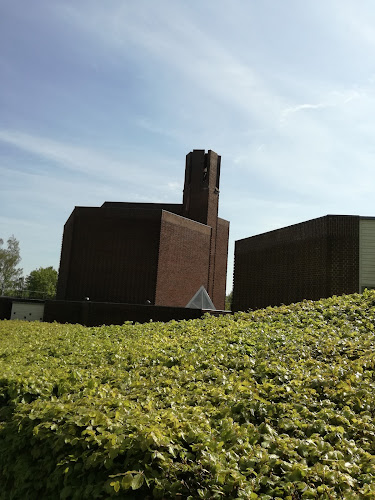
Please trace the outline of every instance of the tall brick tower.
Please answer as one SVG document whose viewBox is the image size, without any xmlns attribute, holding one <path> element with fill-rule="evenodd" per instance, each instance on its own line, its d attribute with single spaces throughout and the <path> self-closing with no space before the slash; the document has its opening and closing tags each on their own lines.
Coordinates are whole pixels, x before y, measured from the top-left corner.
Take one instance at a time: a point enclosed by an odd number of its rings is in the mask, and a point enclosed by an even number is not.
<svg viewBox="0 0 375 500">
<path fill-rule="evenodd" d="M 218 286 L 217 280 L 218 276 L 216 266 L 216 260 L 218 241 L 222 235 L 218 233 L 218 227 L 221 221 L 218 217 L 219 191 L 220 177 L 221 156 L 210 149 L 206 154 L 204 150 L 192 150 L 186 157 L 185 182 L 183 196 L 183 216 L 211 227 L 210 253 L 208 275 L 208 287 L 207 291 L 209 295 L 214 301 L 223 302 L 217 298 Z"/>
<path fill-rule="evenodd" d="M 183 216 L 190 219 L 212 227 L 216 226 L 216 221 L 218 214 L 219 190 L 220 172 L 221 156 L 210 149 L 206 154 L 204 150 L 194 150 L 186 156 L 185 180 L 183 198 Z"/>
</svg>

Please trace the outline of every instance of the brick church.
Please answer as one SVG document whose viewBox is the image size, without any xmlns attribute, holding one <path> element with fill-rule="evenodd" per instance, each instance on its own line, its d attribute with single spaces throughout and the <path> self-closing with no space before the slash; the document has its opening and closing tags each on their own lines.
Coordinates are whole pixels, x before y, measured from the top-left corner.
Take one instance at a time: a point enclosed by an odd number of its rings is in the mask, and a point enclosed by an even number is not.
<svg viewBox="0 0 375 500">
<path fill-rule="evenodd" d="M 305 299 L 316 300 L 334 295 L 362 293 L 365 288 L 375 289 L 375 218 L 350 215 L 328 215 L 236 241 L 235 246 L 234 281 L 232 311 L 255 309 L 301 301 Z"/>
<path fill-rule="evenodd" d="M 57 299 L 82 301 L 86 296 L 92 301 L 185 307 L 200 288 L 204 286 L 216 309 L 224 309 L 225 301 L 229 222 L 218 217 L 219 190 L 221 157 L 213 151 L 194 150 L 186 156 L 185 180 L 182 204 L 106 202 L 100 207 L 75 207 L 64 227 L 57 295 Z"/>
</svg>

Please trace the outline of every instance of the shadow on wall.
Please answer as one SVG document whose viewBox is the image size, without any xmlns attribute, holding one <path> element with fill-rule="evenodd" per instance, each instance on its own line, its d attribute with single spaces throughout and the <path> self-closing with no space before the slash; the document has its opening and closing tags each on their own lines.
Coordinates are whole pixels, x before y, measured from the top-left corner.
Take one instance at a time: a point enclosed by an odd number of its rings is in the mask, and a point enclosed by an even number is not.
<svg viewBox="0 0 375 500">
<path fill-rule="evenodd" d="M 173 320 L 188 320 L 200 318 L 206 313 L 218 315 L 229 313 L 222 311 L 210 311 L 202 309 L 129 304 L 83 301 L 32 300 L 33 301 L 7 297 L 0 297 L 0 319 L 42 320 L 48 322 L 80 324 L 87 326 L 96 326 L 116 324 L 122 324 L 127 321 L 142 323 L 153 321 L 167 322 Z"/>
</svg>

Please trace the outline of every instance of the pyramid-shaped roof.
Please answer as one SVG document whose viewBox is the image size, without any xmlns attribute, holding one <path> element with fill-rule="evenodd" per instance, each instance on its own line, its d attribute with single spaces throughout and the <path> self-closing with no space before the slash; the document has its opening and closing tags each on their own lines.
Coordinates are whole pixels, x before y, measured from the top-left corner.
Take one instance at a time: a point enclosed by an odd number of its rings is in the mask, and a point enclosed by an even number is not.
<svg viewBox="0 0 375 500">
<path fill-rule="evenodd" d="M 216 310 L 216 309 L 204 286 L 202 285 L 186 306 L 186 308 L 205 309 L 212 310 Z"/>
</svg>

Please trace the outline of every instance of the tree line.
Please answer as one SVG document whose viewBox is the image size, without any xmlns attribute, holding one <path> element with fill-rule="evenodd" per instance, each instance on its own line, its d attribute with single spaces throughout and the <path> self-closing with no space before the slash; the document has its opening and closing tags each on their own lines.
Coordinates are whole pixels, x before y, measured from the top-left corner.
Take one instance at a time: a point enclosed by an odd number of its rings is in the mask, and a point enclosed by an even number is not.
<svg viewBox="0 0 375 500">
<path fill-rule="evenodd" d="M 58 274 L 56 270 L 51 266 L 44 268 L 41 267 L 32 271 L 25 278 L 23 275 L 23 269 L 19 267 L 21 261 L 19 241 L 13 235 L 8 238 L 6 248 L 2 238 L 0 238 L 0 296 L 16 296 L 28 298 L 54 298 L 56 294 L 56 289 Z"/>
</svg>

